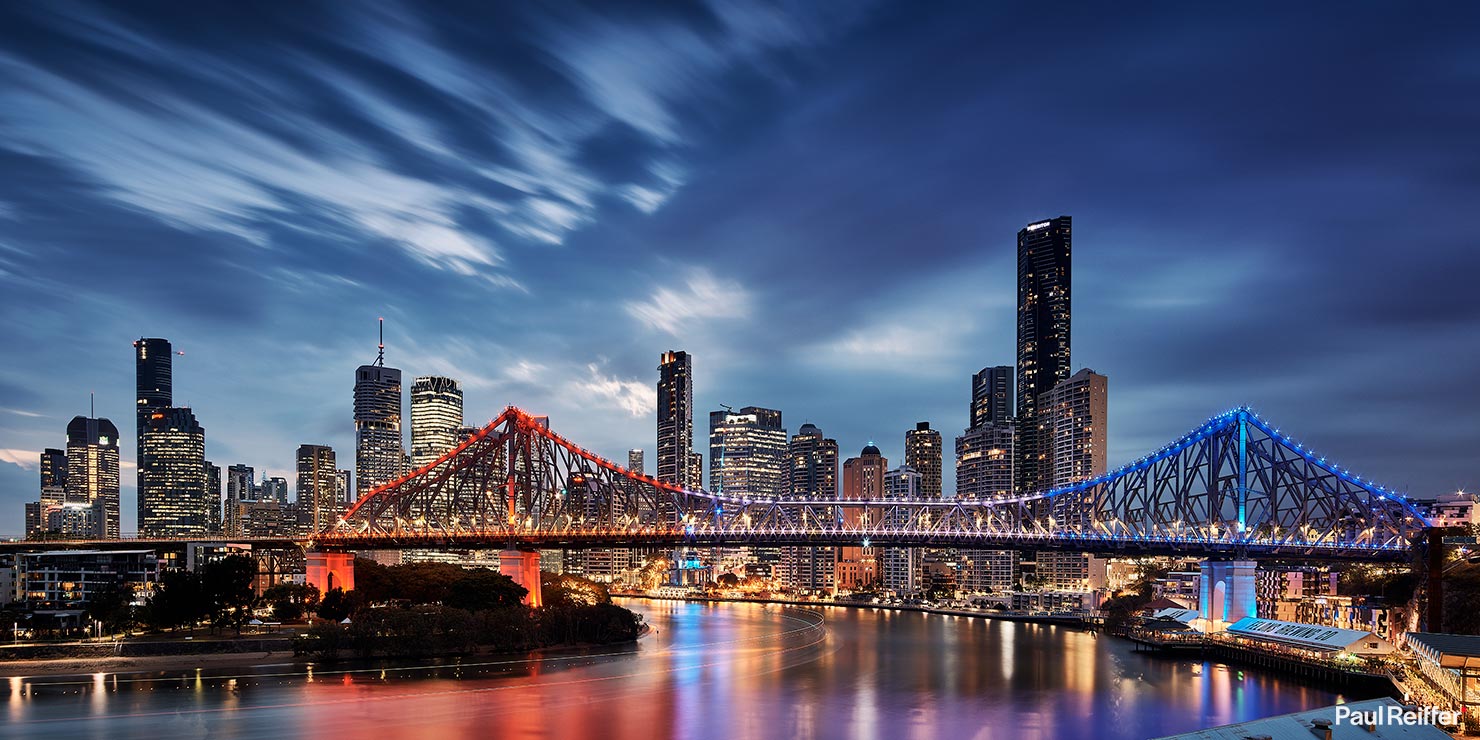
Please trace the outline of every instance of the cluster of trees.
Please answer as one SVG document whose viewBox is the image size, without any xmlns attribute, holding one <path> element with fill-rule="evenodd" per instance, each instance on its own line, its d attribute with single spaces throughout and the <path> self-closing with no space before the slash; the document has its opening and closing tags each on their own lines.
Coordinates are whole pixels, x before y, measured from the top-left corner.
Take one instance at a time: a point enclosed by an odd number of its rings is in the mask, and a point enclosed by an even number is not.
<svg viewBox="0 0 1480 740">
<path fill-rule="evenodd" d="M 479 649 L 504 651 L 525 650 L 561 644 L 622 642 L 636 639 L 643 629 L 642 616 L 613 604 L 604 586 L 582 578 L 558 574 L 542 574 L 543 608 L 531 609 L 522 604 L 527 590 L 499 572 L 485 569 L 465 569 L 451 564 L 427 563 L 386 566 L 362 558 L 355 562 L 356 589 L 345 599 L 353 611 L 349 625 L 320 624 L 294 643 L 297 651 L 331 658 L 346 652 L 363 657 L 380 656 L 404 657 L 473 652 Z"/>
</svg>

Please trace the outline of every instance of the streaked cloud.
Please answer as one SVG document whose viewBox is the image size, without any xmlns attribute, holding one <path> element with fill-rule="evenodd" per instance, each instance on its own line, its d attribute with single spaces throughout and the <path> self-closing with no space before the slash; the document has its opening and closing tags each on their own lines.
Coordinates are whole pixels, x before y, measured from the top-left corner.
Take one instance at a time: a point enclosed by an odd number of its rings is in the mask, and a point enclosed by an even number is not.
<svg viewBox="0 0 1480 740">
<path fill-rule="evenodd" d="M 689 269 L 681 287 L 658 287 L 647 300 L 627 303 L 626 311 L 647 327 L 672 335 L 677 336 L 703 322 L 720 319 L 740 320 L 748 318 L 752 311 L 752 297 L 748 290 L 736 281 L 718 279 L 706 269 Z"/>
</svg>

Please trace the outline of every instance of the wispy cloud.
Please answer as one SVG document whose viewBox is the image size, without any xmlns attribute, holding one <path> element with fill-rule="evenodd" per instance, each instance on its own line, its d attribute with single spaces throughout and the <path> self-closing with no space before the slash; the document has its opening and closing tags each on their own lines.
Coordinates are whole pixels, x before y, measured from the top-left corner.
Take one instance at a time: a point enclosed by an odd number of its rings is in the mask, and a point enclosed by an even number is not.
<svg viewBox="0 0 1480 740">
<path fill-rule="evenodd" d="M 586 365 L 586 376 L 572 380 L 567 386 L 574 397 L 619 409 L 634 418 L 653 414 L 657 408 L 653 390 L 647 383 L 633 379 L 625 379 L 605 374 L 597 363 Z"/>
<path fill-rule="evenodd" d="M 38 470 L 40 450 L 29 450 L 0 448 L 0 462 L 10 463 L 27 470 Z"/>
<path fill-rule="evenodd" d="M 626 306 L 627 312 L 648 327 L 676 336 L 702 322 L 717 319 L 745 319 L 751 315 L 753 304 L 752 296 L 746 288 L 736 281 L 718 279 L 707 270 L 700 268 L 689 271 L 680 288 L 659 287 L 648 300 L 629 302 Z"/>
</svg>

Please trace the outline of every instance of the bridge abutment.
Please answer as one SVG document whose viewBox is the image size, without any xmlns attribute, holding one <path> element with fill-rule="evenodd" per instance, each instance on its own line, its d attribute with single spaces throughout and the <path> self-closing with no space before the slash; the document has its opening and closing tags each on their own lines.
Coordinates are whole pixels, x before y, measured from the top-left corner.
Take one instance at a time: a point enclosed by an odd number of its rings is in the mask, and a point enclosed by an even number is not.
<svg viewBox="0 0 1480 740">
<path fill-rule="evenodd" d="M 1209 631 L 1216 631 L 1247 616 L 1257 616 L 1256 585 L 1257 562 L 1245 560 L 1206 560 L 1201 563 L 1201 574 L 1198 606 L 1201 618 L 1207 621 Z"/>
<path fill-rule="evenodd" d="M 536 608 L 542 606 L 542 597 L 539 552 L 514 549 L 506 549 L 500 552 L 500 572 L 526 588 L 528 592 L 524 600 L 525 605 Z"/>
</svg>

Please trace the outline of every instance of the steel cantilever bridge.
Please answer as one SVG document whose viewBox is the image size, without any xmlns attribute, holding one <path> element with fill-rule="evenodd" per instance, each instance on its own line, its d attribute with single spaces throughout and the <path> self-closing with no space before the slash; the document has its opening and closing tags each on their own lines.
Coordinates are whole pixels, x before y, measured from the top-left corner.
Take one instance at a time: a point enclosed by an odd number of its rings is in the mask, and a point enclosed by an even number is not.
<svg viewBox="0 0 1480 740">
<path fill-rule="evenodd" d="M 800 500 L 747 498 L 684 489 L 626 469 L 589 452 L 550 430 L 548 421 L 510 406 L 495 420 L 435 462 L 362 497 L 335 526 L 315 537 L 311 545 L 321 550 L 447 547 L 559 548 L 681 546 L 911 546 L 1074 551 L 1124 555 L 1176 554 L 1221 557 L 1343 561 L 1403 560 L 1430 525 L 1406 498 L 1353 475 L 1287 438 L 1246 407 L 1222 414 L 1154 453 L 1098 478 L 1037 494 L 984 500 Z"/>
</svg>

